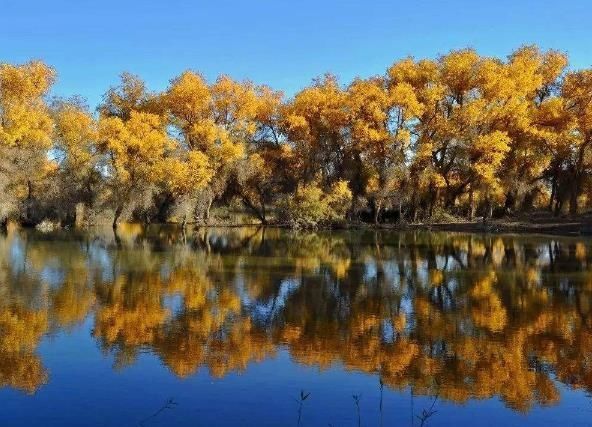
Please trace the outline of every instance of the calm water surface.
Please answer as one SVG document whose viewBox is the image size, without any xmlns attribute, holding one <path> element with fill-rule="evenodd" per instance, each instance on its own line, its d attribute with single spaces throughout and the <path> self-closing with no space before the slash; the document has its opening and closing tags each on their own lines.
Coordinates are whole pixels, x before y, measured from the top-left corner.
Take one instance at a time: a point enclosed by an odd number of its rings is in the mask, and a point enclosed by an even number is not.
<svg viewBox="0 0 592 427">
<path fill-rule="evenodd" d="M 592 425 L 592 241 L 583 239 L 533 236 L 495 236 L 416 232 L 370 232 L 295 233 L 273 229 L 194 229 L 184 234 L 174 228 L 148 228 L 126 225 L 115 235 L 110 229 L 48 234 L 11 231 L 0 239 L 0 426 L 291 426 Z"/>
</svg>

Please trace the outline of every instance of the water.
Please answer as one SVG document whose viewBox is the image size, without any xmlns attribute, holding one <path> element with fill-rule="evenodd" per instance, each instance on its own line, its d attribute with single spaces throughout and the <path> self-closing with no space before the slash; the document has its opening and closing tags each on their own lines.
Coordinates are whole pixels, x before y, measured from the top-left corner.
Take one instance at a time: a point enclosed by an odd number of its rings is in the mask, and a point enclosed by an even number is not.
<svg viewBox="0 0 592 427">
<path fill-rule="evenodd" d="M 590 425 L 592 421 L 592 240 L 538 236 L 494 236 L 443 233 L 362 231 L 306 233 L 251 228 L 190 230 L 184 234 L 177 229 L 126 225 L 115 236 L 111 230 L 46 234 L 11 231 L 0 239 L 0 426 L 287 426 Z"/>
</svg>

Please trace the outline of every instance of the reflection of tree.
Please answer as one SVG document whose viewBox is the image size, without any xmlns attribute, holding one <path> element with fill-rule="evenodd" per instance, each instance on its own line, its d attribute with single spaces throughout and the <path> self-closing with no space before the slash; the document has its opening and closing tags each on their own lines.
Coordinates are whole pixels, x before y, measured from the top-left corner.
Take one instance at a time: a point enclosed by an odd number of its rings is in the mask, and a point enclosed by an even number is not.
<svg viewBox="0 0 592 427">
<path fill-rule="evenodd" d="M 120 274 L 113 284 L 102 284 L 98 286 L 96 291 L 99 304 L 95 317 L 95 327 L 92 335 L 100 339 L 104 349 L 116 348 L 118 352 L 116 366 L 124 366 L 133 362 L 138 348 L 143 345 L 149 345 L 154 341 L 158 327 L 165 321 L 169 311 L 162 307 L 162 296 L 160 279 L 151 274 Z"/>
<path fill-rule="evenodd" d="M 182 296 L 183 302 L 182 306 L 160 332 L 154 343 L 155 350 L 171 370 L 181 377 L 192 374 L 201 366 L 207 366 L 213 376 L 220 377 L 231 371 L 243 371 L 249 362 L 262 360 L 273 353 L 273 346 L 264 332 L 253 328 L 252 322 L 248 316 L 243 316 L 241 302 L 238 294 L 227 285 L 216 287 L 211 278 L 220 276 L 215 271 L 222 266 L 215 262 L 209 276 L 193 268 L 187 268 L 170 275 L 169 291 Z"/>
<path fill-rule="evenodd" d="M 19 306 L 0 307 L 0 387 L 8 386 L 23 390 L 28 393 L 32 393 L 47 380 L 47 374 L 38 357 L 33 352 L 41 337 L 47 329 L 47 314 L 42 311 L 32 311 Z"/>
<path fill-rule="evenodd" d="M 338 361 L 348 368 L 379 373 L 386 384 L 397 389 L 412 385 L 415 394 L 438 394 L 443 398 L 461 402 L 471 398 L 484 398 L 499 395 L 514 409 L 525 410 L 535 403 L 550 404 L 558 400 L 558 392 L 550 378 L 553 369 L 563 382 L 590 390 L 592 386 L 589 375 L 589 331 L 574 318 L 580 310 L 574 300 L 587 300 L 589 294 L 574 277 L 562 278 L 546 275 L 550 267 L 538 249 L 534 250 L 528 242 L 522 248 L 510 239 L 479 239 L 461 236 L 443 239 L 414 235 L 401 239 L 395 246 L 384 241 L 378 246 L 383 256 L 365 254 L 364 277 L 357 271 L 361 261 L 353 261 L 345 281 L 325 275 L 321 280 L 307 279 L 286 304 L 283 313 L 289 318 L 276 324 L 278 340 L 287 343 L 296 360 L 322 367 Z M 554 268 L 566 264 L 570 271 L 581 270 L 581 265 L 573 266 L 576 252 L 582 264 L 585 251 L 580 245 L 579 249 L 554 250 Z M 401 313 L 401 298 L 410 298 L 414 303 L 407 313 Z M 368 258 L 372 261 L 372 274 L 368 277 Z M 567 262 L 558 263 L 558 257 L 567 256 Z M 550 359 L 549 352 L 559 353 Z M 493 268 L 503 267 L 498 273 Z"/>
<path fill-rule="evenodd" d="M 14 234 L 0 239 L 5 260 L 1 266 L 0 341 L 0 384 L 32 391 L 46 380 L 45 373 L 34 351 L 41 337 L 53 328 L 69 328 L 94 313 L 94 335 L 105 351 L 115 354 L 117 367 L 131 364 L 142 349 L 155 353 L 177 376 L 189 376 L 204 366 L 214 377 L 245 370 L 249 363 L 271 357 L 279 346 L 285 346 L 296 362 L 325 368 L 338 362 L 348 369 L 377 375 L 387 387 L 459 402 L 498 396 L 516 410 L 526 411 L 535 404 L 549 405 L 560 399 L 553 378 L 573 387 L 592 391 L 592 261 L 588 244 L 567 239 L 522 238 L 435 234 L 374 232 L 301 234 L 272 229 L 196 229 L 184 234 L 173 228 L 149 229 L 120 227 L 117 244 L 112 234 L 82 235 L 70 243 L 45 241 Z"/>
<path fill-rule="evenodd" d="M 83 321 L 90 311 L 94 302 L 95 295 L 92 289 L 88 284 L 88 281 L 84 270 L 77 269 L 67 276 L 59 288 L 51 292 L 52 307 L 51 308 L 52 316 L 59 325 L 64 328 L 71 327 Z"/>
<path fill-rule="evenodd" d="M 0 237 L 0 387 L 8 386 L 31 393 L 47 381 L 47 374 L 40 359 L 34 352 L 40 340 L 48 328 L 48 314 L 42 303 L 43 288 L 40 282 L 26 274 L 29 262 L 26 251 L 21 251 L 18 259 L 11 258 L 11 249 L 15 243 L 22 243 L 12 235 Z"/>
</svg>

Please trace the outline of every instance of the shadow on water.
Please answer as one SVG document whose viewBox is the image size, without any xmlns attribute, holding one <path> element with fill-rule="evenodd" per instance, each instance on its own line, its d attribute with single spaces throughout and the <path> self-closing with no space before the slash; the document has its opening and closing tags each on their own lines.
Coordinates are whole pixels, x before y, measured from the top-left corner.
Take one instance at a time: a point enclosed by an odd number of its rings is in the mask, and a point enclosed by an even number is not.
<svg viewBox="0 0 592 427">
<path fill-rule="evenodd" d="M 308 393 L 303 390 L 301 390 L 300 394 L 298 398 L 299 399 L 295 399 L 298 405 L 298 411 L 297 426 L 301 426 L 302 417 L 302 413 L 304 402 L 310 395 L 309 391 Z"/>
<path fill-rule="evenodd" d="M 162 414 L 163 412 L 174 409 L 178 404 L 174 400 L 173 398 L 169 398 L 158 410 L 149 416 L 145 418 L 138 423 L 140 427 L 145 427 L 149 421 L 150 421 L 156 418 Z"/>
</svg>

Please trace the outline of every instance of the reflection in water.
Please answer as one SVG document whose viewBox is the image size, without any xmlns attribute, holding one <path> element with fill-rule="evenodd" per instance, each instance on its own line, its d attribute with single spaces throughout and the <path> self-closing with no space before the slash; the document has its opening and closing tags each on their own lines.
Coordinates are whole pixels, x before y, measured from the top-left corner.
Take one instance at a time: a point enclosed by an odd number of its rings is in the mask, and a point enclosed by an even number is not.
<svg viewBox="0 0 592 427">
<path fill-rule="evenodd" d="M 117 236 L 105 231 L 44 235 L 14 231 L 0 238 L 0 384 L 32 393 L 51 379 L 35 351 L 44 335 L 69 330 L 91 318 L 92 335 L 105 353 L 114 355 L 117 370 L 133 364 L 140 352 L 152 352 L 176 375 L 185 378 L 204 366 L 215 377 L 246 370 L 249 363 L 273 357 L 280 348 L 286 348 L 295 362 L 325 368 L 338 363 L 348 369 L 375 375 L 385 387 L 454 402 L 498 396 L 514 410 L 527 411 L 535 405 L 552 405 L 559 401 L 557 382 L 592 392 L 592 256 L 589 242 L 558 238 L 464 235 L 437 233 L 356 232 L 301 234 L 274 229 L 195 229 L 186 234 L 172 228 L 143 229 L 136 226 L 121 227 Z"/>
</svg>

